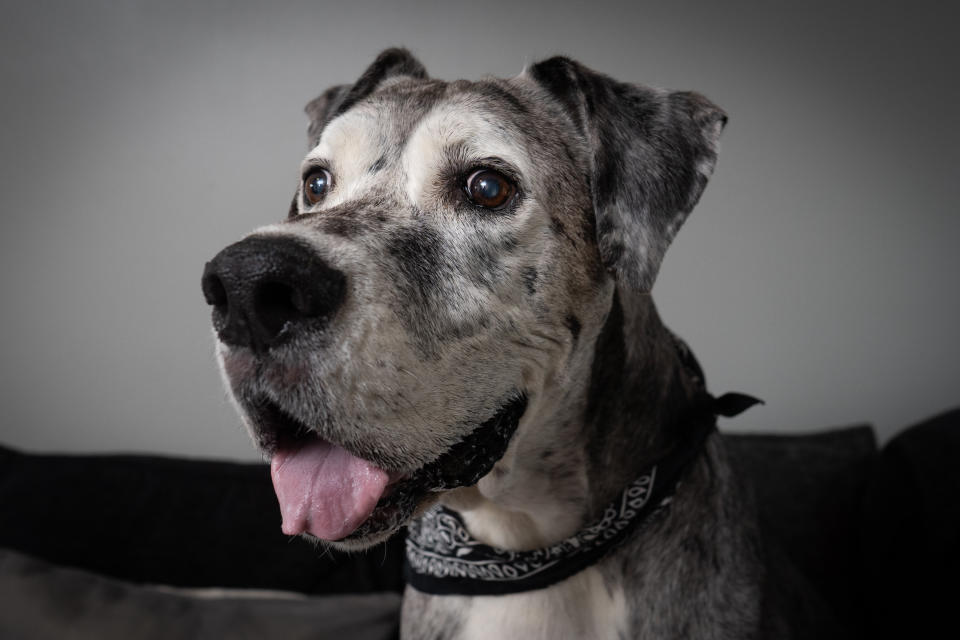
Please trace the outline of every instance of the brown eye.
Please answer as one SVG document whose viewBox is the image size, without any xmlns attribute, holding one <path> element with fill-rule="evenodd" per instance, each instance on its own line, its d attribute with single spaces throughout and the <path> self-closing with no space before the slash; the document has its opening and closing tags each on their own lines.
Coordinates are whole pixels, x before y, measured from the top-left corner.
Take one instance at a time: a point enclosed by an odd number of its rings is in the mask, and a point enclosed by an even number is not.
<svg viewBox="0 0 960 640">
<path fill-rule="evenodd" d="M 515 187 L 506 177 L 495 171 L 488 169 L 481 169 L 471 174 L 466 183 L 466 191 L 471 202 L 484 208 L 497 209 L 502 207 L 509 202 L 515 192 Z"/>
<path fill-rule="evenodd" d="M 318 169 L 310 173 L 304 180 L 304 196 L 305 200 L 308 205 L 315 205 L 323 200 L 330 188 L 332 180 L 331 174 L 326 169 Z"/>
</svg>

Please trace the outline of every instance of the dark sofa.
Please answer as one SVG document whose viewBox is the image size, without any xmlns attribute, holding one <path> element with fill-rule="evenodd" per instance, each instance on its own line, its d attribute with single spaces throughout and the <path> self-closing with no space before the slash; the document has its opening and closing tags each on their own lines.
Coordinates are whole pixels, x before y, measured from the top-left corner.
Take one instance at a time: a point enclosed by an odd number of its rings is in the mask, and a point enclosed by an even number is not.
<svg viewBox="0 0 960 640">
<path fill-rule="evenodd" d="M 0 447 L 0 637 L 102 638 L 249 637 L 368 639 L 395 637 L 402 584 L 403 543 L 400 536 L 364 553 L 348 555 L 314 548 L 311 544 L 284 536 L 266 465 L 121 455 L 84 456 L 27 454 Z M 737 466 L 755 488 L 762 527 L 773 551 L 784 556 L 823 597 L 825 610 L 843 624 L 847 637 L 918 637 L 925 625 L 939 625 L 950 610 L 936 580 L 956 577 L 960 545 L 960 409 L 908 429 L 878 452 L 872 429 L 860 426 L 800 435 L 726 435 Z"/>
</svg>

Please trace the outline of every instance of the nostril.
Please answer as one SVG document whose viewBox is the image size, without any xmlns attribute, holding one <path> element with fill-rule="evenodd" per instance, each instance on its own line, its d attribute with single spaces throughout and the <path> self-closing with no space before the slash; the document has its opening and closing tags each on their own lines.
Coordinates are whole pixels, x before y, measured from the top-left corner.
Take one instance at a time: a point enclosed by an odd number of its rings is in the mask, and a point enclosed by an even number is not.
<svg viewBox="0 0 960 640">
<path fill-rule="evenodd" d="M 216 274 L 210 273 L 206 273 L 202 280 L 202 289 L 206 302 L 210 305 L 220 308 L 225 307 L 228 303 L 228 295 L 221 279 Z"/>
<path fill-rule="evenodd" d="M 302 295 L 293 287 L 287 284 L 279 282 L 266 282 L 257 286 L 254 296 L 254 308 L 258 319 L 263 328 L 272 336 L 279 335 L 287 324 L 310 315 L 302 299 Z"/>
</svg>

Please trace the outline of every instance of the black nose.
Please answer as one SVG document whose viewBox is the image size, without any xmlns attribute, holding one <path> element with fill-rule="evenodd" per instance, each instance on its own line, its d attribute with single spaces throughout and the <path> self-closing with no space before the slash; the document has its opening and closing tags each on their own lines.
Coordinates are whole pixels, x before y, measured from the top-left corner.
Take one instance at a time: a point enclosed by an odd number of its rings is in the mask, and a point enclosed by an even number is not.
<svg viewBox="0 0 960 640">
<path fill-rule="evenodd" d="M 227 247 L 206 264 L 202 279 L 202 288 L 207 303 L 213 306 L 213 323 L 221 340 L 230 345 L 249 347 L 260 353 L 307 329 L 321 328 L 335 312 L 342 302 L 345 294 L 345 275 L 327 264 L 307 245 L 293 238 L 281 237 L 251 237 Z"/>
</svg>

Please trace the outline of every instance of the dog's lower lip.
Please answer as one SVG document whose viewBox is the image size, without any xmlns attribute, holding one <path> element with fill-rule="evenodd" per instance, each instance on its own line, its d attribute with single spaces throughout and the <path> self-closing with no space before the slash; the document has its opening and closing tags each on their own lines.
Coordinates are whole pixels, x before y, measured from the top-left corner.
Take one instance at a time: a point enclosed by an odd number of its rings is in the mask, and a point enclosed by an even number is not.
<svg viewBox="0 0 960 640">
<path fill-rule="evenodd" d="M 267 398 L 261 398 L 248 405 L 247 411 L 253 421 L 257 426 L 257 444 L 267 459 L 271 460 L 279 451 L 294 449 L 318 440 L 323 440 L 335 446 L 349 450 L 354 448 L 348 444 L 326 439 L 320 436 L 316 429 L 311 427 L 308 422 L 295 417 L 282 408 L 275 402 Z M 383 468 L 389 475 L 389 483 L 392 484 L 400 481 L 410 474 Z M 378 464 L 373 460 L 366 460 L 372 464 Z"/>
<path fill-rule="evenodd" d="M 404 474 L 391 473 L 387 486 L 386 486 L 381 499 L 389 497 L 396 489 L 400 483 L 408 478 L 411 474 L 403 473 Z"/>
<path fill-rule="evenodd" d="M 398 474 L 394 477 L 368 519 L 348 538 L 358 540 L 370 535 L 395 530 L 405 523 L 424 504 L 435 499 L 436 495 L 450 489 L 472 484 L 479 480 L 503 454 L 527 406 L 526 394 L 519 393 L 506 401 L 495 415 L 433 461 L 408 474 Z"/>
</svg>

